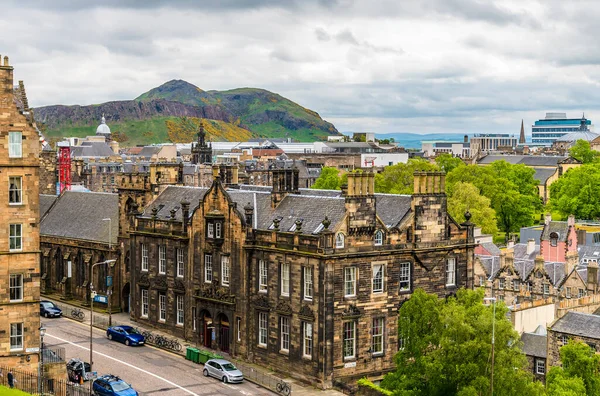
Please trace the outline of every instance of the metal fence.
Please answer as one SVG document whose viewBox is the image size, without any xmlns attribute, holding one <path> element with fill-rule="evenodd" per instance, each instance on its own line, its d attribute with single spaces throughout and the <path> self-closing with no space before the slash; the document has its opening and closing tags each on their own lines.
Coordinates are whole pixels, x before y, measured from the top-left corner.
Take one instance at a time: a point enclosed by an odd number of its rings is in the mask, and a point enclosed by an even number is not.
<svg viewBox="0 0 600 396">
<path fill-rule="evenodd" d="M 44 378 L 43 385 L 38 374 L 19 369 L 12 368 L 7 366 L 0 366 L 0 384 L 10 388 L 9 379 L 11 372 L 13 379 L 12 383 L 13 387 L 33 395 L 42 395 L 42 384 L 43 386 L 43 395 L 68 396 L 90 396 L 89 388 L 80 386 L 79 384 L 74 384 L 64 380 L 48 378 Z"/>
<path fill-rule="evenodd" d="M 235 365 L 242 371 L 245 379 L 254 382 L 282 395 L 286 396 L 291 394 L 292 390 L 292 384 L 281 379 L 273 375 L 266 373 L 263 371 L 256 370 L 251 366 L 239 361 L 235 361 Z"/>
<path fill-rule="evenodd" d="M 45 364 L 58 363 L 65 362 L 65 349 L 62 347 L 48 346 L 44 345 L 42 349 L 43 357 L 43 363 Z"/>
</svg>

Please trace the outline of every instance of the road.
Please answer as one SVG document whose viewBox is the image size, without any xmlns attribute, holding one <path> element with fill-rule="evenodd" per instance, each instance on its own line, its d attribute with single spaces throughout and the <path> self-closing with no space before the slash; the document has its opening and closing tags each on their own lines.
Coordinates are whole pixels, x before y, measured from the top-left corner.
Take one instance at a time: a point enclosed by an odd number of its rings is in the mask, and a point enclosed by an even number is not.
<svg viewBox="0 0 600 396">
<path fill-rule="evenodd" d="M 174 396 L 179 395 L 273 395 L 273 393 L 250 382 L 246 381 L 241 384 L 224 384 L 216 379 L 202 376 L 203 366 L 186 360 L 179 356 L 147 345 L 139 347 L 128 347 L 123 344 L 107 340 L 105 331 L 94 328 L 93 333 L 94 371 L 98 371 L 98 375 L 111 374 L 117 375 L 130 384 L 142 395 Z M 41 319 L 47 330 L 44 339 L 45 345 L 65 347 L 66 361 L 75 357 L 89 362 L 89 326 L 66 318 L 52 319 Z"/>
</svg>

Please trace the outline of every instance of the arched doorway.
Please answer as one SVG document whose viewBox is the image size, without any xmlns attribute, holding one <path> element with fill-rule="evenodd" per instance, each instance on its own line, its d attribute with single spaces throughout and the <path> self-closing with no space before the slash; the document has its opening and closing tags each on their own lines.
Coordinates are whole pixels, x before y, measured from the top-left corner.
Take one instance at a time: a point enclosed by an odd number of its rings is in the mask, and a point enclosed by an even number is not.
<svg viewBox="0 0 600 396">
<path fill-rule="evenodd" d="M 130 302 L 130 284 L 128 281 L 123 288 L 122 291 L 122 306 L 123 312 L 129 312 Z"/>
<path fill-rule="evenodd" d="M 217 322 L 219 325 L 219 349 L 224 352 L 229 353 L 229 329 L 230 327 L 228 317 L 224 313 L 220 313 L 217 317 Z"/>
<path fill-rule="evenodd" d="M 201 322 L 200 331 L 200 341 L 202 345 L 208 348 L 212 348 L 212 342 L 215 337 L 215 327 L 213 322 L 212 317 L 208 311 L 202 310 L 200 313 Z"/>
</svg>

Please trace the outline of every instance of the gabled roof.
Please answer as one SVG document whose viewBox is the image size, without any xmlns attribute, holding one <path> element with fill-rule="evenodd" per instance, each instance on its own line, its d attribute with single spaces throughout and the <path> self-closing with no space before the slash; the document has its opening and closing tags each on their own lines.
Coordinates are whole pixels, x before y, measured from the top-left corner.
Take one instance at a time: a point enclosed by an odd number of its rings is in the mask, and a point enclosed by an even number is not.
<svg viewBox="0 0 600 396">
<path fill-rule="evenodd" d="M 521 337 L 521 341 L 523 342 L 523 353 L 528 356 L 543 358 L 547 358 L 547 336 L 533 333 L 523 333 Z"/>
<path fill-rule="evenodd" d="M 553 232 L 558 234 L 558 241 L 562 242 L 566 241 L 569 227 L 567 221 L 550 221 L 544 228 L 541 236 L 541 240 L 550 240 L 550 236 Z"/>
<path fill-rule="evenodd" d="M 541 185 L 545 184 L 548 179 L 549 178 L 557 172 L 557 169 L 547 168 L 533 168 L 535 172 L 534 177 L 533 175 L 534 180 L 538 180 L 540 185 Z"/>
<path fill-rule="evenodd" d="M 103 142 L 84 142 L 79 146 L 71 146 L 71 156 L 75 158 L 88 157 L 98 157 L 102 158 L 114 156 L 115 154 L 107 143 Z"/>
<path fill-rule="evenodd" d="M 188 201 L 190 204 L 190 218 L 195 209 L 199 206 L 200 201 L 204 196 L 209 188 L 200 187 L 168 186 L 163 192 L 159 194 L 157 198 L 149 204 L 142 214 L 143 217 L 152 217 L 152 209 L 156 208 L 159 209 L 157 213 L 157 219 L 163 220 L 167 220 L 171 218 L 170 210 L 175 209 L 175 220 L 179 221 L 183 221 L 181 206 L 181 201 Z"/>
<path fill-rule="evenodd" d="M 555 166 L 557 167 L 559 162 L 563 160 L 568 157 L 562 156 L 549 156 L 527 155 L 488 155 L 477 162 L 483 165 L 490 164 L 495 161 L 501 161 L 503 160 L 511 164 L 523 164 L 530 167 L 539 167 L 543 166 L 548 167 Z"/>
<path fill-rule="evenodd" d="M 50 195 L 40 194 L 39 198 L 40 200 L 39 206 L 40 214 L 40 219 L 42 219 L 47 212 L 58 197 L 55 195 Z"/>
<path fill-rule="evenodd" d="M 600 316 L 572 311 L 568 311 L 563 317 L 554 322 L 554 323 L 551 327 L 551 331 L 596 339 L 600 339 Z"/>
</svg>

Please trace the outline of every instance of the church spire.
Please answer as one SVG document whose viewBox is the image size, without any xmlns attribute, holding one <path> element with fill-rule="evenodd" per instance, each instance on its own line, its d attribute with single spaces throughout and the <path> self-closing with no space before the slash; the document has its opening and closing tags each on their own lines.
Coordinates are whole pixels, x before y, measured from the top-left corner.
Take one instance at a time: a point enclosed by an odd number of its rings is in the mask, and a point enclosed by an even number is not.
<svg viewBox="0 0 600 396">
<path fill-rule="evenodd" d="M 522 118 L 521 128 L 520 133 L 519 144 L 525 144 L 526 142 L 524 128 L 524 123 Z"/>
</svg>

